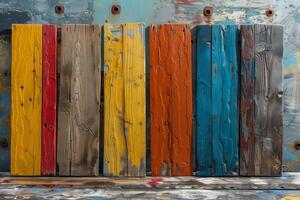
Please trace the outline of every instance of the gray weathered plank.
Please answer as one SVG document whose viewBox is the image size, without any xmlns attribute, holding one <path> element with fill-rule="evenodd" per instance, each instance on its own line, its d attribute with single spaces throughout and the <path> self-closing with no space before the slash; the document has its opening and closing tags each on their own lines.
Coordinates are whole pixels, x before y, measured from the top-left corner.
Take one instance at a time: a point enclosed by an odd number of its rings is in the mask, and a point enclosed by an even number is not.
<svg viewBox="0 0 300 200">
<path fill-rule="evenodd" d="M 64 176 L 97 176 L 99 169 L 99 123 L 100 119 L 99 115 L 100 97 L 100 27 L 96 25 L 62 25 L 61 49 L 60 74 L 60 85 L 58 109 L 58 135 L 57 154 L 59 175 Z"/>
<path fill-rule="evenodd" d="M 283 27 L 274 25 L 255 25 L 255 95 L 255 115 L 254 125 L 255 137 L 255 175 L 264 176 L 277 176 L 281 175 L 282 163 L 282 127 L 283 123 L 282 120 L 282 95 L 283 91 L 282 84 L 282 65 L 283 43 Z"/>
</svg>

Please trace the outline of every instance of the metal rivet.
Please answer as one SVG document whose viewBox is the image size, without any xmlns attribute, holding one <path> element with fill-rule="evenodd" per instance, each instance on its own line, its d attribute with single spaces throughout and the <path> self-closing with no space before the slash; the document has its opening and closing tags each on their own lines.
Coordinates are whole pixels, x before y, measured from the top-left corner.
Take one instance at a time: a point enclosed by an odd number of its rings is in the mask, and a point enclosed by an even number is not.
<svg viewBox="0 0 300 200">
<path fill-rule="evenodd" d="M 211 17 L 213 13 L 213 9 L 212 6 L 205 6 L 203 10 L 203 15 L 209 17 Z"/>
<path fill-rule="evenodd" d="M 294 146 L 296 150 L 300 150 L 300 141 L 295 141 L 295 142 Z"/>
<path fill-rule="evenodd" d="M 267 10 L 266 8 L 265 14 L 267 17 L 271 17 L 274 16 L 274 11 L 272 9 L 268 8 Z"/>
<path fill-rule="evenodd" d="M 114 5 L 112 5 L 111 10 L 112 14 L 120 14 L 121 10 L 121 6 L 116 4 Z"/>
<path fill-rule="evenodd" d="M 55 12 L 56 14 L 60 14 L 64 13 L 64 6 L 60 5 L 56 5 L 58 6 L 55 6 Z"/>
</svg>

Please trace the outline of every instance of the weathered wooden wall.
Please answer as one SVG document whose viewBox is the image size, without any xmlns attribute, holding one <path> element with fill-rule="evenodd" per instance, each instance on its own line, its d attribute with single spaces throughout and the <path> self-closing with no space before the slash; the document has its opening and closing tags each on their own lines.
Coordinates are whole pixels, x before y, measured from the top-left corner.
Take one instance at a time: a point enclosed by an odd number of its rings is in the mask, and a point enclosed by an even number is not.
<svg viewBox="0 0 300 200">
<path fill-rule="evenodd" d="M 150 28 L 149 39 L 150 51 L 150 90 L 151 142 L 151 175 L 156 176 L 169 176 L 192 175 L 192 122 L 193 118 L 192 99 L 192 76 L 191 43 L 191 33 L 189 28 L 183 24 L 165 24 L 163 25 L 152 25 Z"/>
<path fill-rule="evenodd" d="M 59 175 L 64 176 L 96 176 L 99 172 L 99 131 L 100 121 L 99 117 L 100 107 L 100 27 L 97 25 L 63 25 L 61 36 L 61 58 L 59 66 L 60 83 L 58 108 L 57 153 L 57 159 Z"/>
<path fill-rule="evenodd" d="M 237 26 L 233 25 L 217 26 L 201 26 L 197 27 L 197 51 L 196 60 L 197 64 L 196 71 L 196 138 L 196 170 L 198 175 L 213 176 L 238 175 L 238 112 L 238 51 L 238 40 L 239 36 Z"/>
<path fill-rule="evenodd" d="M 240 151 L 241 157 L 240 161 L 241 165 L 240 173 L 243 175 L 272 176 L 280 176 L 282 168 L 282 140 L 283 136 L 282 123 L 282 100 L 283 94 L 282 81 L 283 27 L 272 25 L 256 25 L 252 26 L 242 26 L 242 82 L 241 86 L 242 90 L 241 105 L 241 138 L 240 136 L 241 146 Z"/>
<path fill-rule="evenodd" d="M 283 162 L 285 171 L 300 171 L 300 163 L 298 159 L 300 155 L 299 145 L 300 137 L 298 133 L 300 126 L 300 78 L 299 74 L 300 64 L 299 60 L 300 56 L 300 37 L 297 33 L 300 27 L 300 1 L 291 0 L 281 1 L 255 0 L 257 1 L 242 0 L 238 1 L 224 0 L 171 0 L 167 1 L 155 0 L 144 1 L 136 0 L 105 0 L 101 1 L 89 0 L 64 0 L 56 1 L 34 0 L 0 0 L 1 11 L 0 14 L 0 32 L 7 32 L 12 23 L 52 23 L 56 24 L 71 23 L 92 23 L 103 24 L 107 22 L 114 24 L 116 23 L 141 22 L 145 23 L 145 27 L 151 24 L 173 22 L 184 22 L 192 25 L 196 25 L 200 23 L 231 24 L 266 23 L 280 24 L 284 26 L 284 51 L 283 56 L 284 70 L 284 97 L 283 128 L 284 132 L 283 147 Z M 212 5 L 213 11 L 211 17 L 203 15 L 203 8 L 208 5 Z M 121 7 L 121 13 L 116 15 L 111 13 L 111 6 L 118 3 Z M 60 5 L 64 6 L 64 12 L 61 14 L 57 14 L 54 9 L 56 5 Z M 264 13 L 269 7 L 274 11 L 274 15 L 268 16 Z"/>
<path fill-rule="evenodd" d="M 56 175 L 56 139 L 57 119 L 56 115 L 57 115 L 56 109 L 57 105 L 57 76 L 56 72 L 57 66 L 57 27 L 53 25 L 43 25 L 43 44 L 42 54 L 43 58 L 42 62 L 43 70 L 43 85 L 42 92 L 43 94 L 42 105 L 42 158 L 41 171 L 42 175 L 47 176 L 52 175 Z"/>
<path fill-rule="evenodd" d="M 109 176 L 146 176 L 146 165 L 145 161 L 146 157 L 146 79 L 145 56 L 145 46 L 144 28 L 142 24 L 130 24 L 114 25 L 106 24 L 104 27 L 104 120 L 104 175 Z"/>
<path fill-rule="evenodd" d="M 42 25 L 14 25 L 12 28 L 12 46 L 11 89 L 11 99 L 12 97 L 11 115 L 11 175 L 16 176 L 37 176 L 41 175 L 41 127 L 42 105 Z"/>
</svg>

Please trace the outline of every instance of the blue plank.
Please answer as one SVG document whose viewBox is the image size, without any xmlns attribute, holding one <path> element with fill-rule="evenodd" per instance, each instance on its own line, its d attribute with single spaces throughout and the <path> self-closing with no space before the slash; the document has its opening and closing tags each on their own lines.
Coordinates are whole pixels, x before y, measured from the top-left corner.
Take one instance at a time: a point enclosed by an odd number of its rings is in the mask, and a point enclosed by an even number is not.
<svg viewBox="0 0 300 200">
<path fill-rule="evenodd" d="M 197 135 L 196 152 L 196 174 L 202 176 L 226 176 L 237 175 L 238 167 L 238 76 L 238 40 L 238 28 L 234 25 L 229 25 L 223 26 L 214 24 L 211 28 L 211 34 L 207 30 L 209 26 L 198 27 L 197 50 L 197 71 L 196 94 L 196 118 L 197 122 L 196 131 Z"/>
<path fill-rule="evenodd" d="M 211 26 L 207 25 L 199 26 L 196 29 L 197 52 L 196 55 L 197 60 L 196 73 L 196 90 L 195 94 L 196 98 L 196 175 L 201 176 L 208 176 L 212 174 L 212 136 L 211 132 L 212 126 L 211 110 L 212 112 L 211 101 Z"/>
<path fill-rule="evenodd" d="M 224 156 L 227 166 L 227 173 L 233 173 L 238 171 L 238 136 L 239 132 L 238 117 L 239 116 L 238 107 L 238 53 L 237 55 L 238 49 L 238 31 L 237 26 L 232 25 L 228 25 L 224 32 L 224 46 L 226 59 L 224 67 L 225 74 L 224 76 L 227 83 L 228 81 L 229 88 L 227 88 L 228 94 L 223 93 L 226 97 L 226 103 L 223 98 L 224 107 L 222 109 L 226 110 L 224 118 L 224 122 L 226 122 L 226 128 L 229 128 L 228 132 L 224 132 L 226 133 L 225 140 Z"/>
<path fill-rule="evenodd" d="M 10 74 L 11 56 L 10 51 L 11 53 L 11 43 L 10 36 L 2 35 L 0 38 L 0 172 L 5 172 L 9 171 L 10 167 L 10 107 L 11 103 L 10 94 Z"/>
</svg>

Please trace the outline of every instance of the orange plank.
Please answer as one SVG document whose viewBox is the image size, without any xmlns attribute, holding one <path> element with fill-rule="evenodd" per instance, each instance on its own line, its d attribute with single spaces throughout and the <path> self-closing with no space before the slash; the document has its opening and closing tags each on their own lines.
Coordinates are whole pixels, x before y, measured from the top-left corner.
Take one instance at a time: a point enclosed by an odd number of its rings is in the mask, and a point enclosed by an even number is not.
<svg viewBox="0 0 300 200">
<path fill-rule="evenodd" d="M 167 25 L 152 26 L 150 29 L 150 102 L 151 124 L 151 167 L 152 175 L 157 176 L 183 176 L 192 174 L 192 112 L 192 76 L 191 53 L 191 33 L 188 27 L 182 24 L 165 24 Z"/>
</svg>

